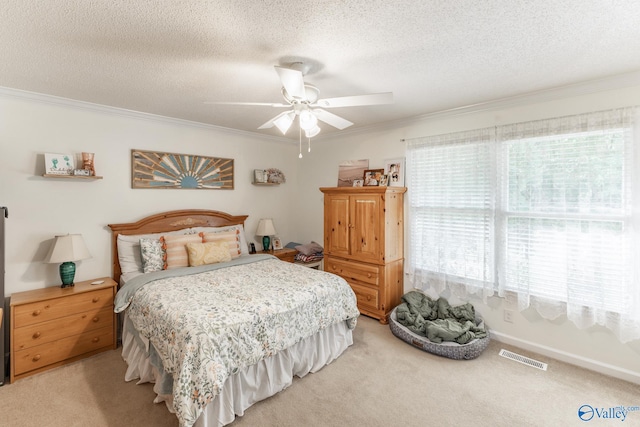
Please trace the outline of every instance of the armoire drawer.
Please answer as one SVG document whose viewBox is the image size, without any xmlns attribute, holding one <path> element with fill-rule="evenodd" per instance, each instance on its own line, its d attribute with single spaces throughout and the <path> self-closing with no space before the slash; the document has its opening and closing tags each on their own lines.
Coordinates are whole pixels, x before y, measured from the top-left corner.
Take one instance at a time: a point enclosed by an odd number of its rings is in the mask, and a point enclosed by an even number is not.
<svg viewBox="0 0 640 427">
<path fill-rule="evenodd" d="M 379 293 L 377 289 L 366 286 L 363 286 L 349 281 L 349 284 L 353 290 L 356 296 L 357 300 L 357 304 L 359 308 L 363 309 L 367 309 L 378 310 L 379 306 Z"/>
<path fill-rule="evenodd" d="M 325 262 L 325 271 L 327 271 L 339 275 L 349 281 L 357 281 L 368 284 L 378 286 L 380 279 L 380 267 L 378 266 L 365 264 L 331 257 L 326 257 Z"/>
</svg>

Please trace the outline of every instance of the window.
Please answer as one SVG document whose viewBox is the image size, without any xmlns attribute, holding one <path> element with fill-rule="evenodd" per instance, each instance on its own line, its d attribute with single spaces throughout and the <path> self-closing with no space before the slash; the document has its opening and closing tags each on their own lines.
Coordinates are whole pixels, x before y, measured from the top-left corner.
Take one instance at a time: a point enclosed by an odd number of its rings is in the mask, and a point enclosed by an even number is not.
<svg viewBox="0 0 640 427">
<path fill-rule="evenodd" d="M 492 173 L 494 138 L 492 129 L 448 135 L 411 150 L 408 154 L 408 163 L 412 165 L 409 186 L 412 190 L 417 188 L 410 200 L 410 258 L 414 260 L 416 273 L 441 291 L 448 284 L 464 285 L 478 289 L 494 283 L 494 178 Z"/>
<path fill-rule="evenodd" d="M 410 236 L 409 276 L 416 287 L 431 287 L 440 293 L 446 286 L 458 294 L 504 295 L 507 291 L 516 293 L 521 310 L 533 305 L 544 317 L 553 318 L 563 313 L 581 328 L 600 323 L 611 328 L 623 342 L 640 338 L 640 278 L 636 271 L 640 224 L 634 202 L 640 206 L 640 186 L 635 183 L 640 165 L 634 143 L 638 109 L 629 108 L 604 112 L 504 126 L 492 129 L 417 139 L 408 143 L 409 224 Z"/>
</svg>

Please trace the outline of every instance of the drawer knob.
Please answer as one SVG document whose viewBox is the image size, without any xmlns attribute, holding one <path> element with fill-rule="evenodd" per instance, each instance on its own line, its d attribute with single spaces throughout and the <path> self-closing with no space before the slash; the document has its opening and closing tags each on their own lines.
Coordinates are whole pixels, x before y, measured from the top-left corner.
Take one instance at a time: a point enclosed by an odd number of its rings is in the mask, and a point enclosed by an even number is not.
<svg viewBox="0 0 640 427">
<path fill-rule="evenodd" d="M 370 274 L 369 272 L 367 275 L 368 278 L 371 278 L 372 276 L 371 272 Z"/>
<path fill-rule="evenodd" d="M 41 355 L 40 354 L 36 354 L 32 359 L 33 362 L 36 362 L 40 360 L 41 359 Z"/>
<path fill-rule="evenodd" d="M 32 335 L 33 340 L 34 339 L 38 339 L 41 335 L 42 334 L 38 331 L 36 332 Z"/>
<path fill-rule="evenodd" d="M 92 339 L 92 343 L 96 343 L 100 341 L 100 338 L 99 337 L 95 337 Z"/>
<path fill-rule="evenodd" d="M 99 321 L 99 317 L 97 316 L 95 317 L 91 320 L 95 323 Z"/>
<path fill-rule="evenodd" d="M 41 314 L 41 310 L 35 310 L 32 314 L 33 316 L 37 316 Z"/>
<path fill-rule="evenodd" d="M 371 300 L 371 296 L 369 295 L 367 295 L 367 301 L 370 301 Z"/>
<path fill-rule="evenodd" d="M 92 301 L 94 303 L 98 302 L 100 299 L 100 297 L 94 297 Z"/>
</svg>

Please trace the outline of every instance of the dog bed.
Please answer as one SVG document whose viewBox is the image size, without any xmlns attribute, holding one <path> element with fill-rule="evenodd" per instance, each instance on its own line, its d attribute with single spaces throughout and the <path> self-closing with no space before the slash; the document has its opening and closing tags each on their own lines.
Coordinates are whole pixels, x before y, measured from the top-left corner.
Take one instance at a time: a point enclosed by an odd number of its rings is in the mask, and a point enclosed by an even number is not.
<svg viewBox="0 0 640 427">
<path fill-rule="evenodd" d="M 487 331 L 487 336 L 483 338 L 475 339 L 465 344 L 460 344 L 453 342 L 434 343 L 427 338 L 414 333 L 397 321 L 396 314 L 396 308 L 394 308 L 390 314 L 389 319 L 389 325 L 393 334 L 400 339 L 424 351 L 441 356 L 458 360 L 468 360 L 476 358 L 485 350 L 490 341 L 489 330 L 485 327 Z M 482 320 L 477 319 L 475 324 L 480 325 Z"/>
</svg>

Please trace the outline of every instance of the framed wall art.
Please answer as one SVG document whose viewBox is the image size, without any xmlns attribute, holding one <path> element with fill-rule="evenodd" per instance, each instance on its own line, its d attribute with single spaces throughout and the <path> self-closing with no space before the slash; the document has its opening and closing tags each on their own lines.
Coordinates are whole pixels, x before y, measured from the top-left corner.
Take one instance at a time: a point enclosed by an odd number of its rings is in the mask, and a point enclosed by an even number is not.
<svg viewBox="0 0 640 427">
<path fill-rule="evenodd" d="M 132 150 L 132 188 L 137 189 L 145 188 L 152 189 L 234 189 L 234 160 L 230 159 L 186 154 Z"/>
<path fill-rule="evenodd" d="M 389 159 L 385 160 L 385 165 L 384 172 L 388 177 L 388 186 L 399 187 L 404 187 L 405 167 L 405 158 L 397 158 L 395 159 Z"/>
<path fill-rule="evenodd" d="M 75 160 L 74 155 L 70 154 L 61 154 L 48 153 L 44 154 L 45 160 L 45 174 L 54 175 L 72 175 L 75 168 Z"/>
</svg>

